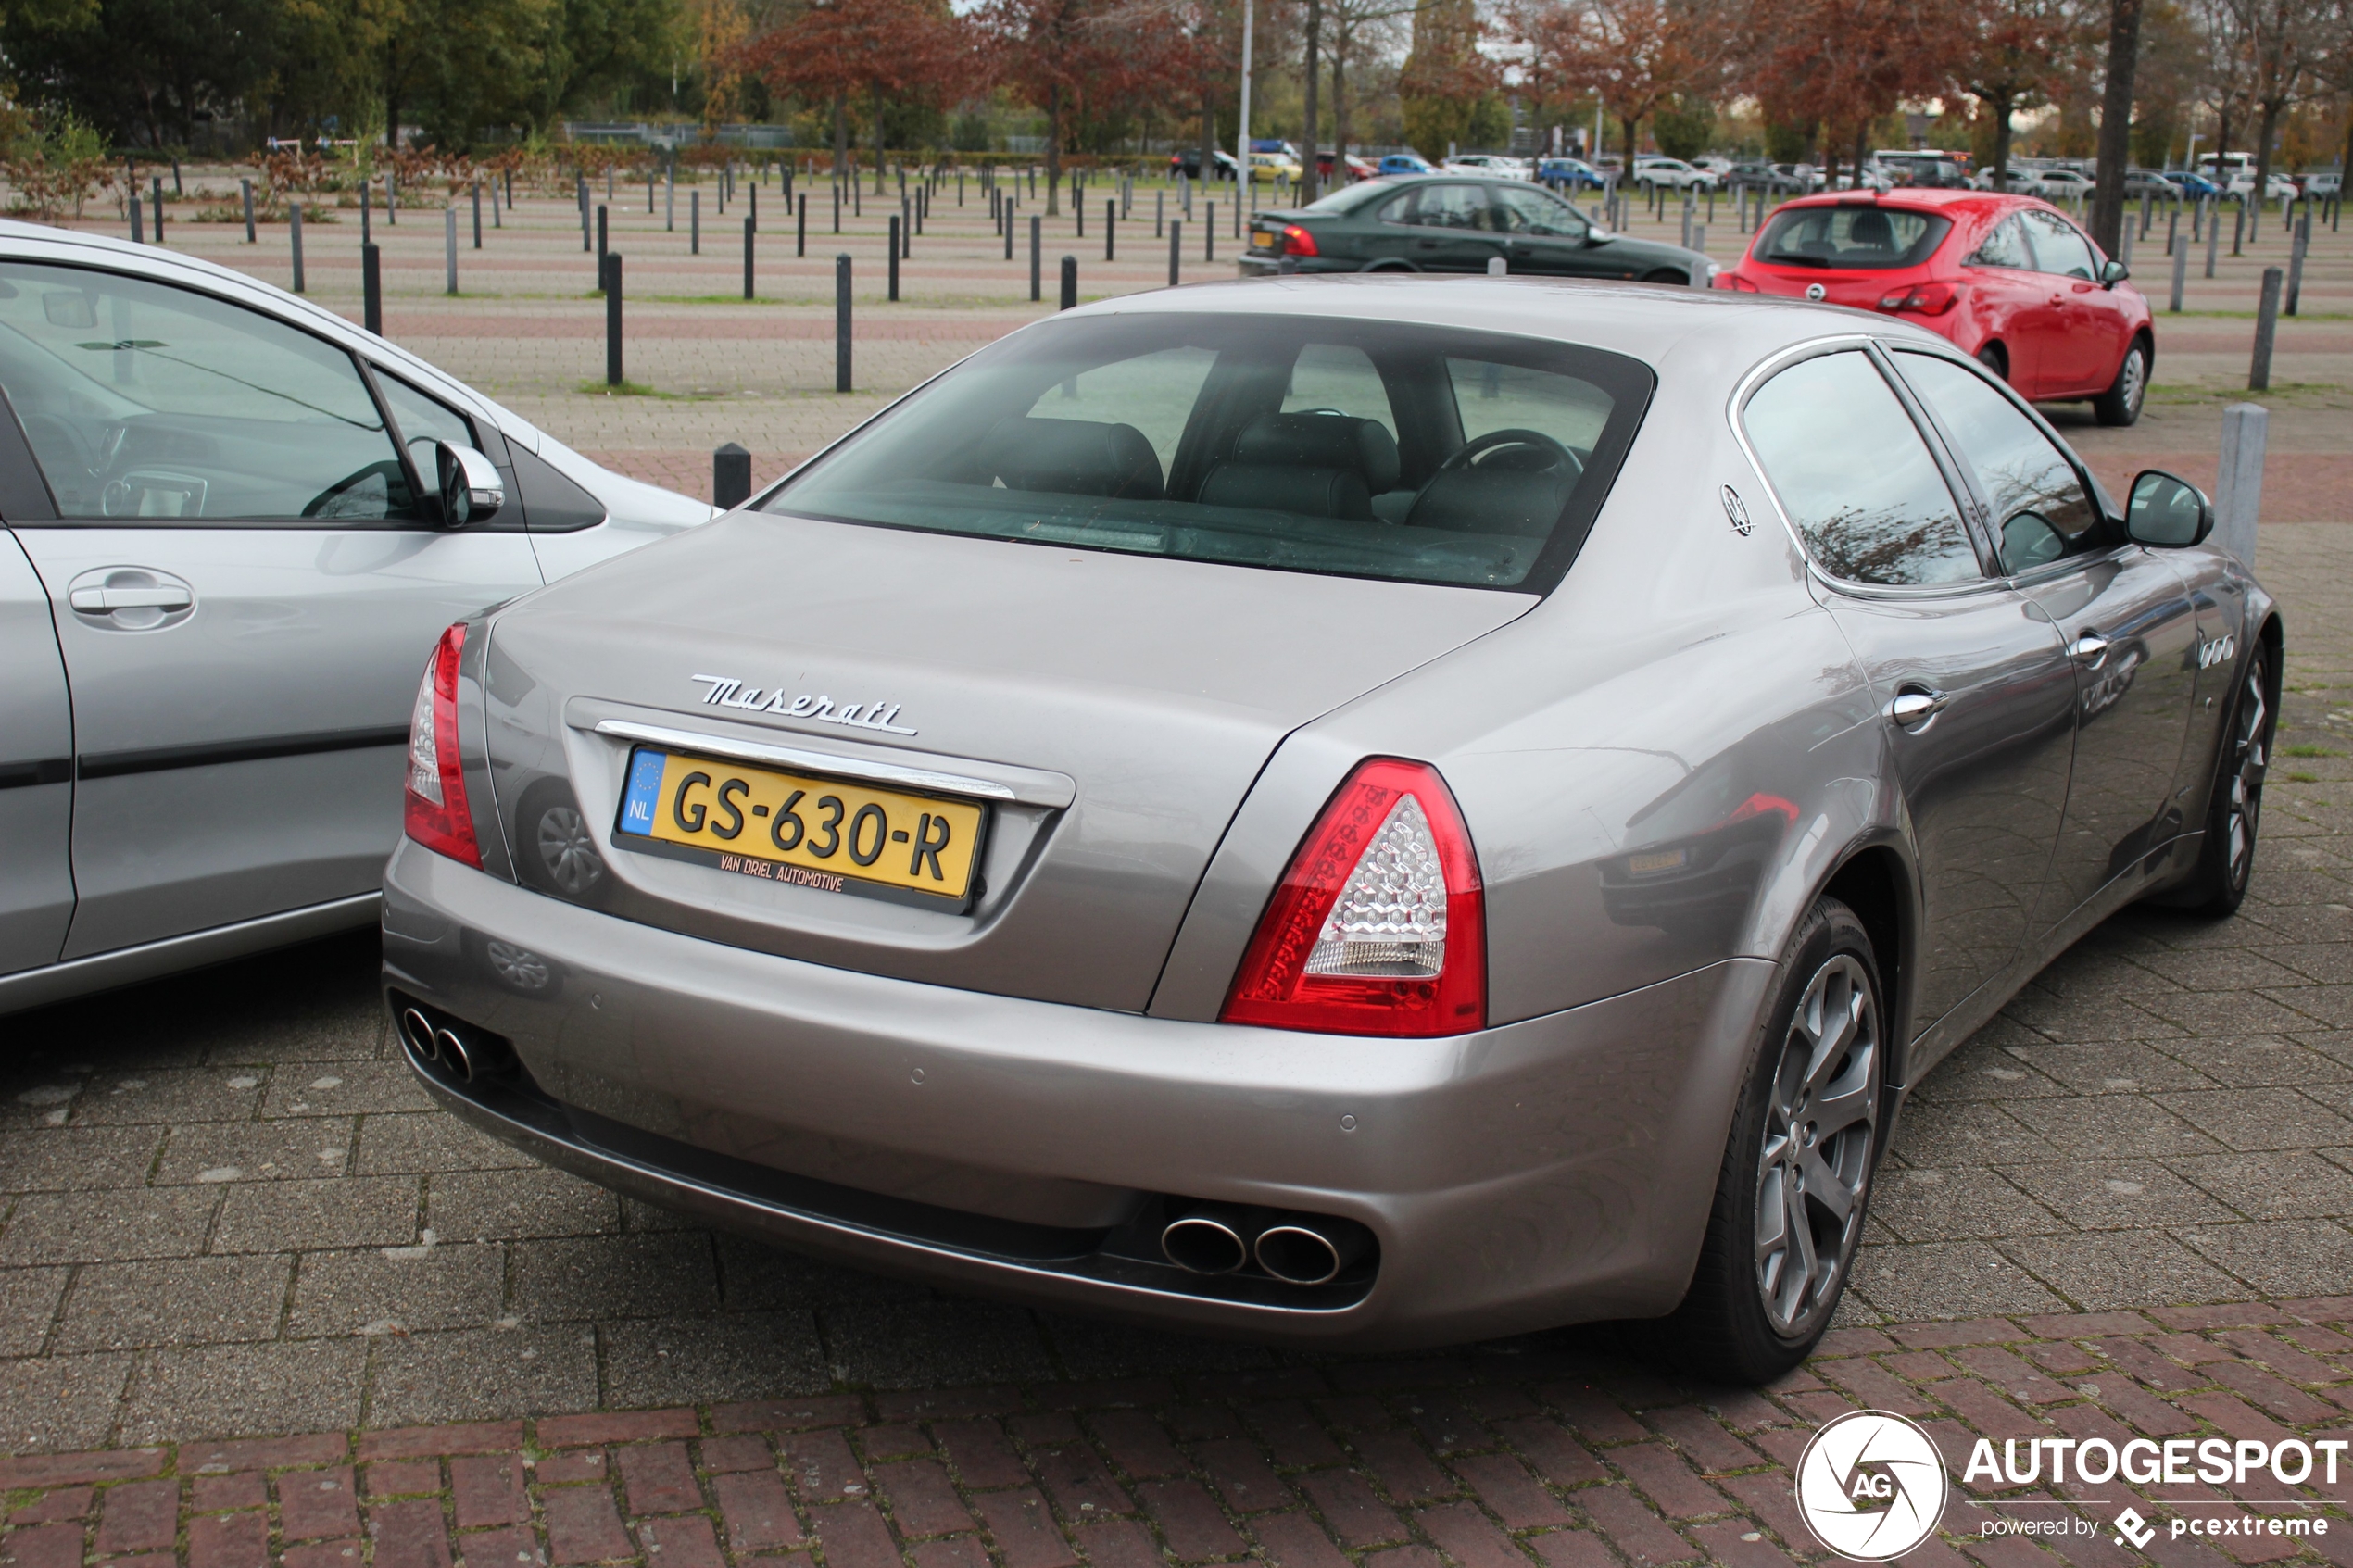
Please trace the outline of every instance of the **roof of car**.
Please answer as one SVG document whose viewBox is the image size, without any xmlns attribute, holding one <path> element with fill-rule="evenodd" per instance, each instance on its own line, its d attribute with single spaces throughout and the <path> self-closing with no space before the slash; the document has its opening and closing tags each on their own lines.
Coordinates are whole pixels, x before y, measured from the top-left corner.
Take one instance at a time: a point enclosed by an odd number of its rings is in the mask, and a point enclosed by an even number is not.
<svg viewBox="0 0 2353 1568">
<path fill-rule="evenodd" d="M 1925 187 L 1900 187 L 1886 194 L 1851 191 L 1825 192 L 1792 198 L 1782 207 L 1816 207 L 1852 205 L 1944 212 L 1949 215 L 1971 213 L 1988 214 L 2045 205 L 2020 194 L 1964 188 Z"/>
<path fill-rule="evenodd" d="M 1543 338 L 1612 351 L 1657 366 L 1688 346 L 1708 361 L 1747 365 L 1787 346 L 1857 332 L 1901 336 L 1949 348 L 1944 339 L 1895 318 L 1771 295 L 1615 282 L 1388 273 L 1278 275 L 1189 285 L 1108 298 L 1044 320 L 1145 313 L 1248 312 L 1292 317 L 1364 318 Z"/>
</svg>

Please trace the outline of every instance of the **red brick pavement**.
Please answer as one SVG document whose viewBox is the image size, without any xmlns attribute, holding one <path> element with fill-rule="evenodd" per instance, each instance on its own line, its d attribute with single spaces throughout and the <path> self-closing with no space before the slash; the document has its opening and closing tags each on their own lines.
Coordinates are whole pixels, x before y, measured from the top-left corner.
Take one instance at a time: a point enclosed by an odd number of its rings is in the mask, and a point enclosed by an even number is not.
<svg viewBox="0 0 2353 1568">
<path fill-rule="evenodd" d="M 1106 1383 L 874 1394 L 0 1459 L 7 1511 L 0 1561 L 10 1568 L 183 1563 L 192 1568 L 529 1568 L 622 1562 L 668 1568 L 1167 1568 L 1170 1564 L 1258 1562 L 1279 1568 L 1642 1568 L 1702 1560 L 1751 1568 L 1827 1558 L 1793 1508 L 1790 1468 L 1814 1425 L 1863 1401 L 1914 1412 L 1937 1437 L 1957 1477 L 1976 1437 L 2341 1437 L 2353 1421 L 2353 1298 L 1840 1330 L 1805 1370 L 1761 1392 L 1685 1387 L 1607 1351 L 1547 1348 Z M 2353 1564 L 2353 1465 L 2336 1486 L 2166 1486 L 2130 1499 L 2161 1529 L 2147 1553 L 2168 1568 L 2291 1561 Z M 2108 1568 L 2133 1560 L 2107 1526 L 2126 1498 L 2032 1485 L 1956 1491 L 1944 1533 L 1908 1557 L 1927 1568 Z M 2285 1512 L 2328 1522 L 2321 1536 L 2171 1537 L 2171 1518 L 2243 1519 Z M 2057 1542 L 1985 1534 L 1990 1518 L 2050 1518 L 2057 1509 L 2091 1524 Z"/>
</svg>

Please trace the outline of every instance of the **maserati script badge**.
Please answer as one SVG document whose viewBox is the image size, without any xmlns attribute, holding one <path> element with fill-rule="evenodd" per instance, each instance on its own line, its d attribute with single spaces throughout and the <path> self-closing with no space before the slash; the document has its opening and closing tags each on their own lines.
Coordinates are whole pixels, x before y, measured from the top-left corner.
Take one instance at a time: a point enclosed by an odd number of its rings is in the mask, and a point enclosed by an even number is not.
<svg viewBox="0 0 2353 1568">
<path fill-rule="evenodd" d="M 767 691 L 745 685 L 736 677 L 699 673 L 689 676 L 692 681 L 706 684 L 709 688 L 702 700 L 707 705 L 812 720 L 851 727 L 908 735 L 917 734 L 917 729 L 895 723 L 900 705 L 880 701 L 837 706 L 829 696 L 804 694 L 786 699 L 781 687 Z"/>
</svg>

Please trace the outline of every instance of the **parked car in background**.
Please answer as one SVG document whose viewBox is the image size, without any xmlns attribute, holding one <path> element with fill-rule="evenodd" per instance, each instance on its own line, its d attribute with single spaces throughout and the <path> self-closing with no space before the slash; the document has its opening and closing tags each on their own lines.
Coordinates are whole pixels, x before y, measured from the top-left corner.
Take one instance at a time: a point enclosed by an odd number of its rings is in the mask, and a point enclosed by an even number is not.
<svg viewBox="0 0 2353 1568">
<path fill-rule="evenodd" d="M 1583 160 L 1568 157 L 1552 157 L 1540 160 L 1536 176 L 1539 181 L 1554 188 L 1574 191 L 1586 189 L 1600 190 L 1606 182 L 1601 171 Z"/>
<path fill-rule="evenodd" d="M 1170 159 L 1171 178 L 1179 173 L 1196 182 L 1202 178 L 1199 148 L 1187 148 L 1172 153 Z M 1239 179 L 1239 165 L 1232 156 L 1219 149 L 1214 153 L 1213 166 L 1216 179 L 1229 181 Z"/>
<path fill-rule="evenodd" d="M 1718 278 L 1718 287 L 1789 295 L 1902 317 L 1945 336 L 2034 401 L 2090 401 L 2101 424 L 2130 425 L 2139 418 L 2155 354 L 2151 309 L 2120 263 L 2109 259 L 2060 211 L 2041 199 L 1975 192 L 1905 191 L 1875 200 L 1822 195 L 1785 204 L 1763 226 L 1740 261 Z"/>
<path fill-rule="evenodd" d="M 2297 200 L 2303 193 L 2296 181 L 2284 174 L 2273 172 L 2267 180 L 2263 200 L 2291 202 Z M 2227 188 L 2227 195 L 2244 201 L 2250 198 L 2255 187 L 2254 173 L 2250 170 L 2233 176 Z"/>
<path fill-rule="evenodd" d="M 2221 186 L 2202 173 L 2187 169 L 2168 171 L 2166 176 L 2188 199 L 2196 200 L 2220 197 L 2224 194 Z"/>
<path fill-rule="evenodd" d="M 1424 174 L 1432 172 L 1432 166 L 1417 155 L 1411 153 L 1393 153 L 1384 156 L 1378 162 L 1377 172 L 1381 177 Z"/>
<path fill-rule="evenodd" d="M 2012 164 L 2005 169 L 1997 170 L 1991 167 L 1980 170 L 1973 178 L 1975 188 L 1991 192 L 1998 183 L 2003 193 L 2018 194 L 2039 194 L 2041 191 L 2041 170 Z"/>
<path fill-rule="evenodd" d="M 1634 173 L 1634 182 L 1643 188 L 1659 187 L 1705 193 L 1718 188 L 1719 182 L 1715 173 L 1669 157 L 1637 159 Z"/>
<path fill-rule="evenodd" d="M 1353 154 L 1346 154 L 1340 158 L 1338 166 L 1341 172 L 1339 177 L 1350 182 L 1376 177 L 1379 170 L 1376 163 Z M 1336 159 L 1333 151 L 1322 150 L 1316 155 L 1319 177 L 1327 182 L 1335 178 Z"/>
<path fill-rule="evenodd" d="M 1370 271 L 1486 272 L 1491 260 L 1501 258 L 1510 272 L 1706 286 L 1716 269 L 1705 257 L 1676 245 L 1609 232 L 1576 206 L 1534 182 L 1503 177 L 1441 171 L 1428 175 L 1382 180 L 1342 188 L 1302 208 L 1252 214 L 1248 246 L 1238 263 L 1242 273 Z"/>
<path fill-rule="evenodd" d="M 1884 166 L 1872 162 L 1868 162 L 1859 168 L 1842 170 L 1839 176 L 1837 188 L 1841 190 L 1868 190 L 1882 194 L 1894 188 L 1896 182 L 1892 172 Z"/>
<path fill-rule="evenodd" d="M 2161 171 L 2145 169 L 2127 169 L 2123 189 L 2126 198 L 2135 200 L 2145 194 L 2157 200 L 2176 199 L 2182 194 L 2180 188 Z"/>
<path fill-rule="evenodd" d="M 1825 174 L 1817 166 L 1802 163 L 1775 163 L 1769 166 L 1794 189 L 1803 194 L 1818 192 L 1823 188 Z"/>
<path fill-rule="evenodd" d="M 710 520 L 711 505 L 605 470 L 456 380 L 311 301 L 174 251 L 40 225 L 0 221 L 0 1014 L 377 922 L 381 865 L 399 833 L 404 746 L 421 666 L 446 626 L 606 558 Z"/>
<path fill-rule="evenodd" d="M 1741 187 L 1761 190 L 1768 194 L 1806 194 L 1811 188 L 1804 180 L 1783 170 L 1785 167 L 1761 162 L 1751 161 L 1737 163 L 1720 178 L 1727 188 Z"/>
<path fill-rule="evenodd" d="M 2340 194 L 2342 187 L 2342 170 L 2332 169 L 2306 172 L 2296 177 L 2306 196 L 2316 200 L 2335 197 Z"/>
<path fill-rule="evenodd" d="M 2038 171 L 2033 194 L 2056 202 L 2075 198 L 2090 200 L 2096 187 L 2095 178 L 2090 173 L 2079 169 L 2058 166 Z"/>
<path fill-rule="evenodd" d="M 1250 177 L 1252 183 L 1272 183 L 1278 178 L 1293 182 L 1301 178 L 1302 171 L 1301 164 L 1288 155 L 1278 152 L 1252 152 L 1250 156 L 1251 171 Z"/>
<path fill-rule="evenodd" d="M 1504 155 L 1478 153 L 1466 153 L 1453 156 L 1442 161 L 1440 167 L 1442 170 L 1491 175 L 1501 178 L 1525 179 L 1529 177 L 1529 166 L 1523 160 Z"/>
</svg>

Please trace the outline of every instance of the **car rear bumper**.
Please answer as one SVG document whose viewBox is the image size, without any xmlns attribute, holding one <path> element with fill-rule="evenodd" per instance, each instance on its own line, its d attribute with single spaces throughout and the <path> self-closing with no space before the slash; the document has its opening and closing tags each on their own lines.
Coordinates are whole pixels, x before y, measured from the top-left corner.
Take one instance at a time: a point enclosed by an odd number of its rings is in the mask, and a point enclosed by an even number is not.
<svg viewBox="0 0 2353 1568">
<path fill-rule="evenodd" d="M 1261 1337 L 1370 1346 L 1450 1341 L 1671 1309 L 1695 1261 L 1732 1104 L 1775 966 L 1739 959 L 1578 1009 L 1443 1040 L 1363 1040 L 1164 1020 L 945 988 L 785 960 L 622 921 L 513 886 L 404 842 L 388 865 L 384 911 L 386 991 L 511 1042 L 529 1077 L 502 1088 L 466 1084 L 409 1054 L 437 1100 L 476 1126 L 594 1181 L 788 1247 L 945 1285 L 1148 1322 Z M 1347 1290 L 1184 1273 L 1132 1244 L 1138 1214 L 1154 1237 L 1170 1196 L 1340 1217 L 1370 1228 L 1378 1261 Z"/>
</svg>

